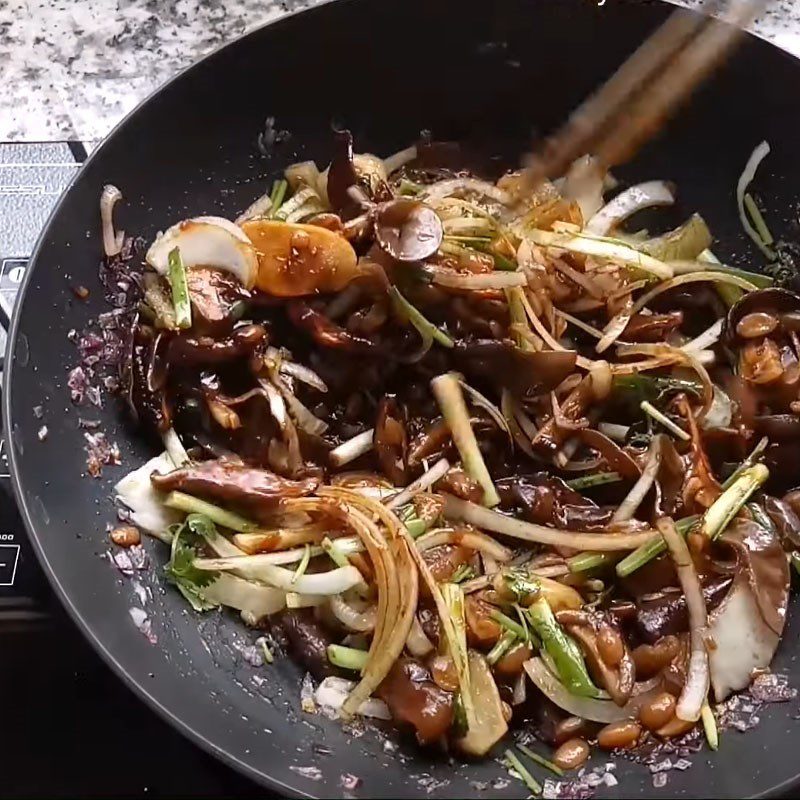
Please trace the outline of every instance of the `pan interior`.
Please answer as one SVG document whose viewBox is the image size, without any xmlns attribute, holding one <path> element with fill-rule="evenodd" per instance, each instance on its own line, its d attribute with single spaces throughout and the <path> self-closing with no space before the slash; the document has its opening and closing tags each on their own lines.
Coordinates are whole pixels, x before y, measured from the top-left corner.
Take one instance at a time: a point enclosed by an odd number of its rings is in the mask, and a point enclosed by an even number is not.
<svg viewBox="0 0 800 800">
<path fill-rule="evenodd" d="M 533 134 L 549 130 L 624 58 L 666 14 L 662 4 L 621 0 L 598 7 L 586 0 L 497 0 L 493 3 L 447 0 L 340 0 L 258 30 L 183 73 L 133 113 L 94 155 L 61 202 L 40 241 L 20 299 L 9 354 L 4 410 L 18 498 L 44 568 L 79 625 L 128 683 L 197 742 L 253 778 L 285 793 L 323 796 L 342 794 L 341 775 L 353 774 L 362 780 L 356 794 L 371 797 L 428 796 L 519 796 L 525 789 L 492 760 L 472 765 L 455 764 L 375 734 L 299 712 L 300 672 L 285 659 L 269 667 L 249 665 L 246 649 L 257 636 L 226 613 L 197 617 L 157 575 L 166 553 L 157 542 L 146 543 L 152 568 L 126 578 L 109 563 L 105 528 L 114 517 L 108 496 L 116 479 L 151 455 L 108 397 L 101 408 L 72 408 L 65 377 L 79 357 L 67 334 L 108 309 L 97 280 L 100 240 L 98 201 L 104 183 L 119 185 L 126 200 L 118 212 L 122 228 L 147 240 L 177 220 L 200 213 L 233 217 L 259 195 L 286 164 L 308 157 L 324 165 L 330 156 L 332 121 L 350 127 L 360 150 L 386 155 L 412 142 L 423 128 L 441 138 L 474 138 L 491 155 L 512 164 Z M 739 231 L 733 195 L 737 175 L 755 145 L 766 138 L 774 148 L 762 182 L 771 219 L 779 230 L 796 208 L 800 163 L 794 156 L 800 124 L 800 64 L 754 38 L 669 130 L 621 175 L 631 178 L 668 178 L 680 187 L 680 212 L 701 211 L 718 238 L 715 248 L 723 258 L 751 269 L 760 262 Z M 674 795 L 742 797 L 771 791 L 796 777 L 794 705 L 765 709 L 756 735 L 726 734 L 720 753 L 698 752 L 692 770 L 671 774 L 667 792 Z M 122 467 L 105 469 L 99 481 L 86 477 L 82 418 L 100 420 L 107 437 L 121 446 Z M 620 760 L 614 797 L 633 797 L 652 791 L 649 771 Z M 795 619 L 784 636 L 776 667 L 797 681 Z M 129 609 L 142 605 L 136 591 L 147 593 L 146 609 L 156 641 L 151 645 L 133 623 Z M 268 116 L 286 135 L 264 156 L 256 144 Z M 92 290 L 87 302 L 76 300 L 69 287 L 81 284 Z M 51 433 L 43 443 L 35 435 L 44 421 Z M 44 420 L 34 418 L 35 405 L 43 405 Z"/>
</svg>

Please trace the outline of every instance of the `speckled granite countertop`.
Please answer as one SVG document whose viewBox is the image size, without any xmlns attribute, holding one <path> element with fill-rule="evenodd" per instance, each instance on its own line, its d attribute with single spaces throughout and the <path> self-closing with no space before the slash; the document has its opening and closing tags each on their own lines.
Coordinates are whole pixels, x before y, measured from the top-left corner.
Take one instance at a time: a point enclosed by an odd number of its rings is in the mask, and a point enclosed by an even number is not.
<svg viewBox="0 0 800 800">
<path fill-rule="evenodd" d="M 0 75 L 2 79 L 3 108 L 0 114 L 0 141 L 98 140 L 145 96 L 180 69 L 225 42 L 284 13 L 314 4 L 315 0 L 103 0 L 0 0 Z M 754 25 L 755 31 L 800 57 L 800 0 L 776 0 L 773 9 Z M 686 6 L 699 7 L 704 0 L 674 0 Z"/>
</svg>

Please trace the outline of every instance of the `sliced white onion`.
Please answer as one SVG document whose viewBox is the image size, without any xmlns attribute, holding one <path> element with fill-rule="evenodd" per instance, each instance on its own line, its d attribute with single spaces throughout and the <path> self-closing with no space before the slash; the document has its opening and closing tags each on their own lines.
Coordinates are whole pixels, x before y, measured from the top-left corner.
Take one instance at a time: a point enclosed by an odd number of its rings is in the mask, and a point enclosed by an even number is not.
<svg viewBox="0 0 800 800">
<path fill-rule="evenodd" d="M 473 178 L 452 178 L 434 183 L 417 196 L 418 200 L 432 204 L 446 197 L 458 194 L 473 194 L 485 196 L 503 205 L 510 205 L 511 199 L 509 194 L 488 182 Z"/>
<path fill-rule="evenodd" d="M 574 325 L 595 338 L 602 339 L 604 333 L 594 326 L 558 308 L 553 308 L 556 315 L 561 317 L 571 324 Z"/>
<path fill-rule="evenodd" d="M 597 159 L 589 155 L 584 155 L 573 161 L 559 186 L 560 194 L 566 199 L 575 201 L 578 205 L 584 220 L 591 218 L 603 205 L 603 195 L 605 172 Z"/>
<path fill-rule="evenodd" d="M 474 235 L 486 235 L 495 229 L 496 225 L 493 220 L 482 217 L 454 217 L 446 219 L 443 223 L 443 227 L 446 235 L 459 235 L 463 236 Z"/>
<path fill-rule="evenodd" d="M 323 393 L 328 391 L 328 387 L 320 377 L 312 370 L 306 366 L 295 362 L 281 360 L 278 370 L 282 375 L 286 375 L 293 378 L 314 388 Z"/>
<path fill-rule="evenodd" d="M 318 211 L 322 209 L 322 204 L 318 194 L 315 189 L 309 186 L 302 186 L 292 197 L 282 204 L 278 210 L 273 215 L 275 219 L 291 222 L 299 221 L 302 217 L 309 213 L 306 209 L 314 206 L 313 210 Z M 313 205 L 310 201 L 316 201 Z"/>
<path fill-rule="evenodd" d="M 662 280 L 673 278 L 672 270 L 667 264 L 638 251 L 620 241 L 595 237 L 579 234 L 560 233 L 535 229 L 519 231 L 521 236 L 529 238 L 534 244 L 602 258 L 647 272 Z"/>
<path fill-rule="evenodd" d="M 707 349 L 717 342 L 721 335 L 724 320 L 720 319 L 696 337 L 683 345 L 680 349 L 693 352 L 697 355 L 697 351 Z"/>
<path fill-rule="evenodd" d="M 730 427 L 732 421 L 734 409 L 733 404 L 730 398 L 720 387 L 714 384 L 714 398 L 710 409 L 700 423 L 700 427 L 706 430 L 711 430 Z"/>
<path fill-rule="evenodd" d="M 300 562 L 304 557 L 306 552 L 306 547 L 296 547 L 291 549 L 267 552 L 259 554 L 266 560 L 269 556 L 269 563 L 276 565 L 282 565 Z M 310 554 L 311 558 L 321 555 L 324 551 L 320 546 L 310 546 Z M 247 554 L 245 550 L 240 552 Z"/>
<path fill-rule="evenodd" d="M 267 396 L 270 408 L 270 412 L 281 430 L 285 429 L 288 418 L 288 414 L 285 402 L 281 394 L 276 387 L 267 381 L 259 381 Z"/>
<path fill-rule="evenodd" d="M 707 626 L 707 614 L 705 601 L 701 584 L 686 542 L 678 532 L 672 520 L 663 518 L 657 521 L 656 525 L 666 544 L 674 563 L 678 578 L 686 600 L 689 622 L 691 647 L 686 680 L 676 707 L 676 717 L 682 721 L 695 722 L 700 718 L 702 707 L 707 698 L 709 686 L 709 664 L 706 646 Z"/>
<path fill-rule="evenodd" d="M 249 623 L 254 623 L 263 618 L 282 610 L 285 606 L 285 592 L 271 587 L 260 585 L 226 573 L 222 573 L 210 584 L 202 589 L 202 595 L 207 601 L 239 610 Z"/>
<path fill-rule="evenodd" d="M 272 554 L 258 554 L 250 556 L 240 556 L 228 558 L 198 558 L 193 561 L 194 568 L 210 571 L 232 571 L 244 578 L 257 581 L 287 591 L 292 591 L 303 594 L 332 595 L 346 591 L 360 583 L 363 579 L 358 569 L 352 566 L 341 567 L 322 573 L 305 574 L 295 578 L 293 571 L 276 566 L 272 560 L 264 557 Z"/>
<path fill-rule="evenodd" d="M 512 705 L 516 706 L 524 703 L 527 697 L 525 674 L 524 672 L 520 672 L 514 683 L 512 695 Z"/>
<path fill-rule="evenodd" d="M 629 426 L 612 423 L 600 422 L 598 425 L 598 431 L 609 438 L 618 442 L 625 442 L 629 431 Z"/>
<path fill-rule="evenodd" d="M 181 514 L 163 505 L 163 496 L 154 489 L 150 478 L 153 473 L 167 474 L 175 468 L 169 454 L 165 452 L 151 459 L 121 479 L 114 488 L 116 498 L 130 510 L 130 520 L 138 527 L 155 537 L 168 543 L 172 540 L 167 528 L 181 519 Z"/>
<path fill-rule="evenodd" d="M 470 397 L 473 403 L 488 413 L 497 426 L 511 438 L 511 432 L 505 419 L 497 406 L 476 389 L 468 384 L 464 380 L 460 380 L 460 384 L 462 388 Z"/>
<path fill-rule="evenodd" d="M 235 224 L 221 217 L 202 216 L 177 223 L 156 238 L 145 256 L 147 262 L 162 275 L 168 274 L 168 254 L 175 248 L 179 248 L 184 267 L 211 266 L 230 272 L 248 289 L 253 288 L 258 270 L 258 259 L 256 251 L 246 234 Z"/>
<path fill-rule="evenodd" d="M 271 371 L 270 379 L 281 394 L 292 416 L 300 428 L 312 435 L 320 435 L 328 429 L 328 423 L 316 417 L 294 394 L 277 372 Z M 260 379 L 259 383 L 266 389 L 267 381 Z"/>
<path fill-rule="evenodd" d="M 425 633 L 417 616 L 415 614 L 406 642 L 406 646 L 411 654 L 417 658 L 423 658 L 430 654 L 434 650 L 434 646 Z"/>
<path fill-rule="evenodd" d="M 696 282 L 728 283 L 748 291 L 756 291 L 757 287 L 748 281 L 736 275 L 723 272 L 706 271 L 697 272 L 679 275 L 659 284 L 643 295 L 635 303 L 631 313 L 637 313 L 657 296 L 664 292 L 681 285 Z"/>
<path fill-rule="evenodd" d="M 422 560 L 404 526 L 394 514 L 379 503 L 341 487 L 329 486 L 319 490 L 321 498 L 304 498 L 290 502 L 295 507 L 304 509 L 332 498 L 341 503 L 349 524 L 363 542 L 375 567 L 375 579 L 378 595 L 378 610 L 374 634 L 370 646 L 368 659 L 360 680 L 343 705 L 342 712 L 346 716 L 355 712 L 383 681 L 405 645 L 417 607 L 418 597 L 418 576 L 412 565 Z M 387 537 L 394 541 L 395 547 L 387 547 Z"/>
<path fill-rule="evenodd" d="M 362 633 L 370 632 L 374 630 L 377 611 L 375 605 L 370 605 L 362 610 L 357 609 L 352 606 L 344 599 L 342 595 L 334 595 L 330 597 L 330 607 L 333 614 L 344 626 L 350 630 Z"/>
<path fill-rule="evenodd" d="M 564 275 L 582 288 L 592 297 L 598 300 L 602 300 L 604 295 L 602 289 L 593 281 L 591 277 L 583 273 L 572 267 L 560 258 L 552 259 L 552 265 Z"/>
<path fill-rule="evenodd" d="M 541 460 L 532 447 L 532 442 L 535 437 L 528 437 L 521 426 L 515 415 L 515 405 L 509 390 L 503 389 L 501 393 L 501 409 L 507 421 L 510 430 L 516 444 L 520 449 L 524 453 L 533 460 Z M 530 421 L 533 426 L 535 431 L 535 425 Z"/>
<path fill-rule="evenodd" d="M 373 184 L 377 181 L 386 183 L 388 179 L 384 161 L 377 156 L 371 153 L 355 153 L 353 157 L 353 165 L 357 174 L 371 184 Z"/>
<path fill-rule="evenodd" d="M 429 267 L 428 271 L 432 273 L 432 279 L 435 284 L 451 288 L 471 290 L 502 289 L 525 285 L 527 281 L 525 276 L 522 272 L 504 271 L 496 271 L 485 273 L 463 273 L 443 268 Z"/>
<path fill-rule="evenodd" d="M 602 353 L 616 341 L 626 328 L 632 316 L 632 298 L 629 296 L 624 306 L 608 323 L 603 330 L 603 334 L 595 348 L 598 353 Z"/>
<path fill-rule="evenodd" d="M 319 706 L 337 714 L 341 711 L 343 705 L 348 696 L 355 686 L 355 682 L 334 676 L 329 676 L 322 681 L 314 693 L 314 699 Z M 360 704 L 355 713 L 362 716 L 385 720 L 391 720 L 391 715 L 387 706 L 384 702 L 376 698 L 369 698 Z"/>
<path fill-rule="evenodd" d="M 700 350 L 695 352 L 694 353 L 698 362 L 704 366 L 713 366 L 716 362 L 716 356 L 713 350 Z"/>
<path fill-rule="evenodd" d="M 527 674 L 540 691 L 558 706 L 570 714 L 588 720 L 606 724 L 636 718 L 639 709 L 661 691 L 658 686 L 648 691 L 641 692 L 632 697 L 624 706 L 620 707 L 609 699 L 597 699 L 579 696 L 571 693 L 545 665 L 541 658 L 535 657 L 525 662 L 523 666 Z"/>
<path fill-rule="evenodd" d="M 293 592 L 287 592 L 285 595 L 286 607 L 291 609 L 308 608 L 315 608 L 324 605 L 329 601 L 329 597 L 325 595 L 318 595 L 304 594 Z"/>
<path fill-rule="evenodd" d="M 113 222 L 113 213 L 114 207 L 118 201 L 122 200 L 122 194 L 116 186 L 109 184 L 103 187 L 100 199 L 100 209 L 104 252 L 107 257 L 111 257 L 120 253 L 124 240 L 124 231 L 115 233 Z"/>
<path fill-rule="evenodd" d="M 284 176 L 292 190 L 296 191 L 303 186 L 309 186 L 313 188 L 318 189 L 320 181 L 320 173 L 318 167 L 314 161 L 309 160 L 292 164 L 284 170 Z"/>
<path fill-rule="evenodd" d="M 422 552 L 445 544 L 457 544 L 477 551 L 490 558 L 500 562 L 507 562 L 511 560 L 513 552 L 485 534 L 478 531 L 462 530 L 454 530 L 445 528 L 431 531 L 416 539 L 416 546 Z M 487 572 L 494 571 L 487 568 Z"/>
<path fill-rule="evenodd" d="M 645 466 L 640 476 L 628 494 L 612 515 L 610 524 L 620 523 L 632 519 L 647 494 L 653 485 L 656 478 L 661 461 L 661 436 L 657 435 L 652 437 Z"/>
<path fill-rule="evenodd" d="M 173 462 L 175 468 L 179 468 L 191 462 L 190 459 L 178 435 L 174 429 L 170 427 L 163 435 L 163 443 L 171 461 Z"/>
<path fill-rule="evenodd" d="M 435 483 L 445 475 L 450 468 L 448 460 L 443 458 L 436 462 L 433 466 L 417 479 L 400 492 L 396 494 L 384 503 L 387 509 L 394 509 L 406 504 L 413 499 L 414 496 L 429 489 Z"/>
<path fill-rule="evenodd" d="M 745 210 L 744 199 L 748 186 L 753 180 L 760 164 L 770 152 L 770 145 L 764 140 L 753 151 L 737 183 L 736 196 L 740 219 L 745 230 L 748 235 L 770 261 L 775 258 L 775 254 L 751 223 Z"/>
<path fill-rule="evenodd" d="M 519 539 L 547 545 L 569 547 L 581 550 L 613 551 L 635 549 L 650 539 L 654 533 L 651 529 L 631 534 L 577 532 L 557 529 L 523 521 L 450 495 L 444 495 L 445 499 L 444 516 L 449 519 L 463 521 L 485 530 L 489 530 Z"/>
<path fill-rule="evenodd" d="M 413 145 L 383 159 L 383 164 L 386 174 L 390 175 L 399 169 L 417 158 L 417 145 Z"/>
<path fill-rule="evenodd" d="M 369 429 L 359 434 L 358 434 L 335 448 L 328 454 L 329 460 L 332 465 L 336 467 L 341 467 L 353 461 L 373 449 L 374 429 Z"/>
<path fill-rule="evenodd" d="M 618 195 L 595 214 L 588 222 L 585 227 L 586 232 L 597 235 L 604 236 L 635 213 L 646 208 L 672 205 L 675 200 L 674 192 L 665 181 L 656 180 L 643 183 L 633 186 Z"/>
<path fill-rule="evenodd" d="M 733 586 L 724 600 L 710 615 L 708 632 L 715 645 L 709 652 L 711 680 L 717 702 L 722 702 L 734 691 L 745 689 L 751 682 L 754 672 L 768 668 L 781 639 L 765 622 L 749 582 L 747 574 L 743 573 L 736 578 Z"/>
<path fill-rule="evenodd" d="M 553 337 L 534 310 L 527 296 L 524 291 L 520 290 L 515 296 L 518 298 L 536 332 L 545 342 L 551 349 L 566 352 L 569 350 Z M 576 364 L 583 369 L 590 369 L 595 362 L 577 354 L 576 359 Z M 523 252 L 523 247 L 530 247 L 527 243 L 523 242 L 518 249 L 518 258 L 520 252 Z"/>
<path fill-rule="evenodd" d="M 258 218 L 264 216 L 271 208 L 271 192 L 266 192 L 259 197 L 238 216 L 235 221 L 235 225 L 239 225 L 248 220 Z"/>
<path fill-rule="evenodd" d="M 379 485 L 372 486 L 354 486 L 348 487 L 352 491 L 365 497 L 368 497 L 377 501 L 381 501 L 396 494 L 394 487 L 390 487 Z"/>
</svg>

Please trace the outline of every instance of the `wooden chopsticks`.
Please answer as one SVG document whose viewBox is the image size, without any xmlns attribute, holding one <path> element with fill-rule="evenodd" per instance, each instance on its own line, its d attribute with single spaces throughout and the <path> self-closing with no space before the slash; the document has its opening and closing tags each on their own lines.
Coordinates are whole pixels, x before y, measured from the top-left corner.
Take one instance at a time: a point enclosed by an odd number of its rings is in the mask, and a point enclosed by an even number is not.
<svg viewBox="0 0 800 800">
<path fill-rule="evenodd" d="M 528 185 L 564 174 L 575 159 L 585 154 L 594 155 L 605 169 L 630 159 L 643 144 L 655 134 L 674 111 L 729 53 L 743 34 L 742 28 L 752 22 L 767 4 L 769 0 L 735 0 L 723 14 L 724 2 L 714 2 L 709 10 L 713 13 L 721 13 L 721 20 L 681 10 L 675 11 L 634 53 L 607 82 L 574 111 L 565 124 L 530 159 L 526 169 Z"/>
</svg>

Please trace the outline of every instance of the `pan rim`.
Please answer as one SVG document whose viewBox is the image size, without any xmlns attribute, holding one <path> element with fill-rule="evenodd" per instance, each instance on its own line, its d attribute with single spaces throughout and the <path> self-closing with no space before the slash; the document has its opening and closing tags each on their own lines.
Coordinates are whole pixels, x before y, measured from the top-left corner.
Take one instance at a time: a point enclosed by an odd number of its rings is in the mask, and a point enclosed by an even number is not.
<svg viewBox="0 0 800 800">
<path fill-rule="evenodd" d="M 38 562 L 61 605 L 93 649 L 130 690 L 161 718 L 202 750 L 257 784 L 279 792 L 288 797 L 319 798 L 323 795 L 308 792 L 274 777 L 216 744 L 172 711 L 152 694 L 144 682 L 140 682 L 109 649 L 75 605 L 52 566 L 34 525 L 30 507 L 24 496 L 15 447 L 7 447 L 7 457 L 15 501 Z M 48 231 L 86 169 L 99 157 L 110 141 L 139 111 L 164 90 L 223 51 L 249 37 L 259 35 L 263 30 L 289 22 L 297 16 L 309 15 L 335 3 L 360 2 L 364 0 L 317 0 L 314 6 L 293 10 L 232 38 L 180 70 L 156 87 L 117 123 L 112 128 L 76 172 L 50 212 L 35 243 L 18 295 L 7 336 L 2 384 L 2 412 L 4 431 L 11 431 L 11 392 L 15 362 L 14 358 L 21 317 L 16 311 L 26 298 L 40 253 L 45 249 Z M 800 769 L 795 776 L 750 796 L 753 800 L 781 797 L 794 788 L 800 787 Z M 748 31 L 748 36 L 789 59 L 797 62 L 800 58 L 769 40 L 760 33 Z M 676 0 L 648 0 L 654 5 L 669 8 L 677 5 Z"/>
</svg>

